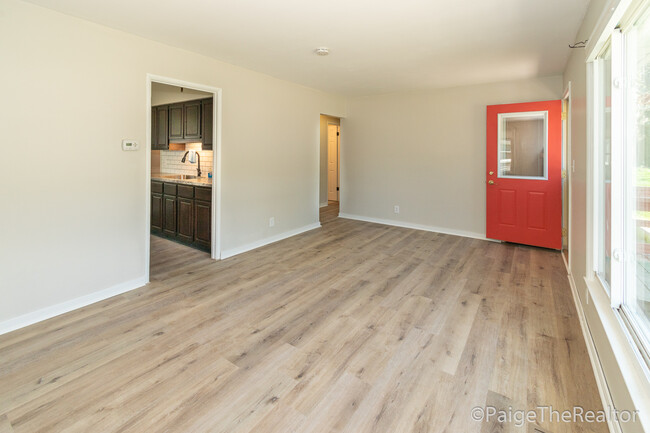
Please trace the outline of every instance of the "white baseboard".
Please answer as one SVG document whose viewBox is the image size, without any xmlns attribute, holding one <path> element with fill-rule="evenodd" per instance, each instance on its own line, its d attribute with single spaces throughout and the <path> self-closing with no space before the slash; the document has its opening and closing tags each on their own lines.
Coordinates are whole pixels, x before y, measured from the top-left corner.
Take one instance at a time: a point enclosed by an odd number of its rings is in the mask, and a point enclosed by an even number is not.
<svg viewBox="0 0 650 433">
<path fill-rule="evenodd" d="M 482 234 L 473 232 L 458 230 L 444 228 L 413 223 L 391 220 L 374 218 L 343 213 L 339 213 L 338 217 L 342 218 L 362 221 L 394 226 L 413 229 L 439 233 L 465 237 L 483 240 L 489 240 Z"/>
<path fill-rule="evenodd" d="M 594 374 L 601 401 L 606 412 L 608 412 L 615 407 L 605 376 L 593 338 L 587 322 L 583 306 L 580 300 L 575 281 L 571 273 L 569 271 L 567 275 L 569 281 L 579 320 Z M 622 429 L 620 423 L 612 417 L 607 417 L 609 431 L 613 433 L 622 433 Z M 568 272 L 568 265 L 565 260 L 565 264 Z"/>
<path fill-rule="evenodd" d="M 147 283 L 145 276 L 119 284 L 115 286 L 64 302 L 13 318 L 0 323 L 0 335 L 46 320 L 51 318 L 89 305 L 109 298 L 135 289 L 143 286 Z"/>
<path fill-rule="evenodd" d="M 325 203 L 320 203 L 319 207 L 321 208 L 326 207 L 328 206 L 328 202 L 323 202 Z"/>
<path fill-rule="evenodd" d="M 320 228 L 321 226 L 320 221 L 309 225 L 285 232 L 266 238 L 254 242 L 238 247 L 223 251 L 221 255 L 221 259 L 225 259 L 269 244 L 274 243 L 299 234 L 315 229 Z"/>
</svg>

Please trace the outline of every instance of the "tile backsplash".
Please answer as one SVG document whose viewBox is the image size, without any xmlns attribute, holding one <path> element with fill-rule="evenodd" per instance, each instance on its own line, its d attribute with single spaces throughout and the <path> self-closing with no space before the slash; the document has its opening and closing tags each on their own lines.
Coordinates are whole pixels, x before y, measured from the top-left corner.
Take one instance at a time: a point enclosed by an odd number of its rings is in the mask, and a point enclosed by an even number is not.
<svg viewBox="0 0 650 433">
<path fill-rule="evenodd" d="M 187 161 L 183 164 L 181 160 L 186 150 L 178 151 L 169 150 L 169 151 L 162 150 L 160 153 L 160 173 L 162 173 L 196 175 L 197 171 L 197 163 L 192 164 Z M 208 177 L 208 172 L 212 172 L 213 162 L 213 151 L 209 150 L 205 151 L 200 151 L 196 152 L 200 155 L 201 170 L 202 172 L 201 177 Z"/>
</svg>

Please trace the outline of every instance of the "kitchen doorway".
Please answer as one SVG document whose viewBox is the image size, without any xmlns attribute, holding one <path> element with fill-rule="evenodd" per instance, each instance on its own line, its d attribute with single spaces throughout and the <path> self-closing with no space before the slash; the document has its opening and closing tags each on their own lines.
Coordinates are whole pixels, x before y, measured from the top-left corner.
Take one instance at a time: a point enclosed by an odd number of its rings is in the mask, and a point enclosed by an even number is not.
<svg viewBox="0 0 650 433">
<path fill-rule="evenodd" d="M 338 217 L 340 196 L 340 118 L 332 116 L 320 114 L 320 207 L 319 218 L 322 225 Z"/>
<path fill-rule="evenodd" d="M 175 268 L 175 264 L 220 259 L 220 213 L 220 171 L 221 163 L 220 123 L 221 89 L 148 74 L 147 83 L 146 202 L 146 212 L 147 218 L 145 252 L 147 280 L 163 277 Z"/>
</svg>

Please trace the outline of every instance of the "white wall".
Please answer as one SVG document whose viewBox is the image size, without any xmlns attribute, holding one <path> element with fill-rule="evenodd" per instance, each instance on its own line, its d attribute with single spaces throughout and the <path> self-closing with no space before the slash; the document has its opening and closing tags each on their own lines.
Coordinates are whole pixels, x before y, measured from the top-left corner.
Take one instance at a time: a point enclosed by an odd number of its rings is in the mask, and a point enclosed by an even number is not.
<svg viewBox="0 0 650 433">
<path fill-rule="evenodd" d="M 444 231 L 480 237 L 485 237 L 485 183 L 486 105 L 557 99 L 562 97 L 562 76 L 437 90 L 428 92 L 405 93 L 350 99 L 348 114 L 341 122 L 345 132 L 341 143 L 341 213 L 350 215 L 424 226 Z M 399 216 L 393 212 L 394 205 L 400 205 Z"/>
<path fill-rule="evenodd" d="M 204 57 L 15 0 L 0 1 L 0 81 L 4 84 L 0 116 L 0 128 L 5 148 L 0 173 L 0 299 L 0 327 L 10 319 L 30 313 L 106 289 L 127 287 L 140 281 L 145 274 L 146 197 L 145 192 L 146 163 L 144 150 L 124 153 L 119 146 L 123 138 L 137 139 L 144 146 L 146 134 L 146 73 L 223 88 L 222 250 L 230 250 L 318 222 L 319 186 L 319 113 L 345 114 L 345 100 Z M 276 227 L 268 228 L 268 218 L 274 215 Z"/>
<path fill-rule="evenodd" d="M 587 82 L 586 59 L 587 53 L 585 49 L 577 49 L 572 51 L 564 76 L 565 89 L 571 81 L 571 153 L 570 160 L 575 160 L 575 171 L 570 174 L 572 192 L 571 210 L 570 257 L 572 277 L 575 283 L 579 297 L 597 352 L 615 407 L 620 410 L 632 410 L 636 407 L 632 401 L 614 354 L 593 300 L 588 299 L 587 288 L 584 278 L 587 273 L 586 265 L 587 259 L 588 230 L 587 217 L 587 174 L 588 170 L 587 113 Z M 592 0 L 575 41 L 585 40 L 593 36 L 592 32 L 599 18 L 607 6 L 612 7 L 611 2 L 604 0 Z M 622 423 L 624 433 L 644 432 L 640 423 Z"/>
</svg>

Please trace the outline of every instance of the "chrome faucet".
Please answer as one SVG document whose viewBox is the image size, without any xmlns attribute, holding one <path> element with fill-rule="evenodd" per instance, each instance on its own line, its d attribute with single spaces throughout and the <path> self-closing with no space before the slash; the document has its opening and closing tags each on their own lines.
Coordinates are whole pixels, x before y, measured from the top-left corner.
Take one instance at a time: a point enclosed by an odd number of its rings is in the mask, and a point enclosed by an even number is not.
<svg viewBox="0 0 650 433">
<path fill-rule="evenodd" d="M 198 165 L 197 168 L 197 177 L 200 177 L 201 175 L 200 162 L 200 154 L 197 152 L 196 151 Z M 190 151 L 186 151 L 181 161 L 183 163 L 187 162 L 186 161 L 187 156 Z"/>
</svg>

